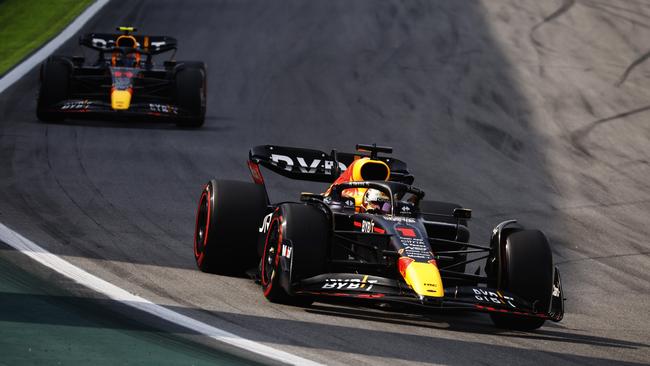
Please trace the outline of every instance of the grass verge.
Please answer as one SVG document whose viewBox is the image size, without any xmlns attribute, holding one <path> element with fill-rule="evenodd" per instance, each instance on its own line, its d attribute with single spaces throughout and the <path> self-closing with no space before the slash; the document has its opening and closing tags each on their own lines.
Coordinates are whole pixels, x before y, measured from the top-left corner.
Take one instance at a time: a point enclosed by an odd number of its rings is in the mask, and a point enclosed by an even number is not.
<svg viewBox="0 0 650 366">
<path fill-rule="evenodd" d="M 95 0 L 0 0 L 0 76 L 4 75 L 7 71 L 22 60 L 36 49 L 55 36 L 88 6 Z"/>
</svg>

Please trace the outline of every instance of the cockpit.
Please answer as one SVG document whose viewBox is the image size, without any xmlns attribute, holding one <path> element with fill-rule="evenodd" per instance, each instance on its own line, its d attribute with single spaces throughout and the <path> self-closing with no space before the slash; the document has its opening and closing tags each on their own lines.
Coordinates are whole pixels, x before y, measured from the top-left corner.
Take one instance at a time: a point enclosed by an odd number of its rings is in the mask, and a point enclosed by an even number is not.
<svg viewBox="0 0 650 366">
<path fill-rule="evenodd" d="M 334 191 L 339 191 L 340 199 L 346 202 L 354 202 L 355 211 L 389 215 L 399 214 L 405 216 L 410 216 L 414 214 L 422 192 L 405 184 L 390 181 L 390 167 L 383 161 L 365 157 L 356 160 L 339 176 L 325 194 L 325 196 L 331 196 Z"/>
<path fill-rule="evenodd" d="M 140 66 L 141 57 L 141 53 L 139 50 L 139 45 L 135 37 L 129 34 L 128 34 L 118 36 L 114 44 L 115 48 L 111 57 L 111 66 L 116 67 L 130 67 L 134 68 Z"/>
</svg>

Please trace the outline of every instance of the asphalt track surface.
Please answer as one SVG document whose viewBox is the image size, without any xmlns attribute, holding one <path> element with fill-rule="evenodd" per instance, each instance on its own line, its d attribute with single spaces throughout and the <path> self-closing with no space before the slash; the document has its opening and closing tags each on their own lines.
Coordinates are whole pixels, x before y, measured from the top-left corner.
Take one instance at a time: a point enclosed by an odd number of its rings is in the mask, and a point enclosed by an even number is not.
<svg viewBox="0 0 650 366">
<path fill-rule="evenodd" d="M 164 124 L 79 121 L 60 124 L 42 124 L 34 117 L 37 76 L 35 70 L 0 96 L 0 221 L 34 241 L 104 279 L 158 303 L 234 333 L 326 364 L 609 364 L 642 365 L 650 361 L 650 243 L 650 126 L 649 56 L 650 4 L 639 0 L 491 1 L 203 1 L 112 1 L 83 31 L 110 31 L 118 24 L 133 24 L 146 33 L 170 34 L 180 41 L 179 59 L 202 59 L 209 65 L 208 116 L 204 129 L 183 131 Z M 395 146 L 395 157 L 408 161 L 418 186 L 426 190 L 430 199 L 452 200 L 474 209 L 473 241 L 485 241 L 492 226 L 509 217 L 545 231 L 551 239 L 556 262 L 562 271 L 567 299 L 565 320 L 530 333 L 495 330 L 485 315 L 437 314 L 421 317 L 321 304 L 306 309 L 269 304 L 256 284 L 244 279 L 207 275 L 195 270 L 191 247 L 195 209 L 202 184 L 212 177 L 249 180 L 245 162 L 250 146 L 269 143 L 348 151 L 358 142 Z M 271 184 L 275 198 L 293 197 L 303 186 L 278 179 Z M 72 40 L 59 53 L 78 53 Z"/>
</svg>

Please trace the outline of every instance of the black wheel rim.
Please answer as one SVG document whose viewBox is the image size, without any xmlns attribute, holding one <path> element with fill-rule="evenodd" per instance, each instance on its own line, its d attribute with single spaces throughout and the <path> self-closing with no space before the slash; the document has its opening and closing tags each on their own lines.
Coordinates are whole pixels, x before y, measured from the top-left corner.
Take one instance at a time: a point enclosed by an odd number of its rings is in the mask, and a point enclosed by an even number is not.
<svg viewBox="0 0 650 366">
<path fill-rule="evenodd" d="M 197 216 L 197 227 L 196 240 L 195 244 L 198 254 L 203 253 L 205 249 L 205 238 L 207 226 L 208 209 L 209 209 L 206 195 L 203 195 L 199 210 Z"/>
<path fill-rule="evenodd" d="M 275 262 L 277 254 L 277 249 L 276 245 L 278 241 L 279 235 L 278 225 L 278 221 L 273 221 L 273 222 L 269 230 L 263 261 L 264 259 L 264 264 L 263 268 L 264 270 L 262 274 L 264 277 L 264 283 L 268 285 L 272 281 L 272 277 L 275 265 Z"/>
</svg>

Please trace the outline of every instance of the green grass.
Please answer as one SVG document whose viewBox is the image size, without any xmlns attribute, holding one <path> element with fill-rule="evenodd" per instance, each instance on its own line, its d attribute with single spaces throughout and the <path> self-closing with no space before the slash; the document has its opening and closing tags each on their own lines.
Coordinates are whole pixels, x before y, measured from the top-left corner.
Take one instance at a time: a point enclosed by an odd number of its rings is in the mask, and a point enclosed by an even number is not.
<svg viewBox="0 0 650 366">
<path fill-rule="evenodd" d="M 0 75 L 2 75 L 36 49 L 58 34 L 65 27 L 89 5 L 94 1 L 92 0 L 0 0 Z"/>
</svg>

